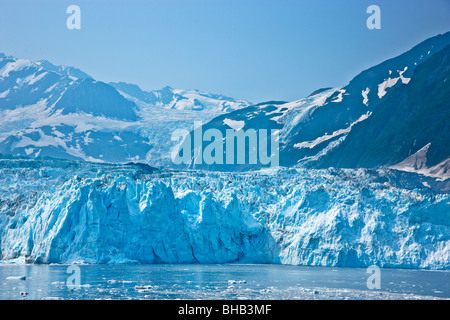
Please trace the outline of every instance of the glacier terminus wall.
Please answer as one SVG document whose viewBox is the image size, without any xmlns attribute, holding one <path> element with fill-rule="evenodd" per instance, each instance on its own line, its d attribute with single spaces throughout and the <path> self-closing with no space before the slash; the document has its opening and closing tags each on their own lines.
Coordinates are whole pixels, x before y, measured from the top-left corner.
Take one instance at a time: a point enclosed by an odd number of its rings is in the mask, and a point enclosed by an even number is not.
<svg viewBox="0 0 450 320">
<path fill-rule="evenodd" d="M 276 168 L 244 173 L 228 173 L 193 171 L 159 170 L 143 165 L 110 165 L 46 159 L 35 160 L 12 158 L 0 160 L 0 253 L 2 262 L 56 263 L 266 263 L 306 265 L 361 267 L 375 264 L 381 267 L 443 269 L 449 269 L 450 229 L 450 197 L 444 181 L 433 185 L 431 180 L 412 173 L 406 173 L 385 169 L 328 169 L 324 170 Z"/>
</svg>

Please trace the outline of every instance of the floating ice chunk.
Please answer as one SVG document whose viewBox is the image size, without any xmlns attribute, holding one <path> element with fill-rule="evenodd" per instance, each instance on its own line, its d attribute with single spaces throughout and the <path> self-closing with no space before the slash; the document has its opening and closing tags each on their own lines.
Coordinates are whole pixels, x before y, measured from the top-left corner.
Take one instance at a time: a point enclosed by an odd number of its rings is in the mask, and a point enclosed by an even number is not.
<svg viewBox="0 0 450 320">
<path fill-rule="evenodd" d="M 156 286 L 150 285 L 137 285 L 133 288 L 136 290 L 149 289 L 154 287 Z"/>
<path fill-rule="evenodd" d="M 115 280 L 111 279 L 112 280 L 107 280 L 107 283 L 112 284 L 119 283 L 120 281 L 119 280 Z"/>
<path fill-rule="evenodd" d="M 149 285 L 136 285 L 134 288 L 137 292 L 142 293 L 148 293 L 155 292 L 155 290 L 159 288 L 159 286 Z"/>
<path fill-rule="evenodd" d="M 26 280 L 26 276 L 10 276 L 5 279 L 9 280 Z"/>
<path fill-rule="evenodd" d="M 112 280 L 107 280 L 107 283 L 111 284 L 124 283 L 132 283 L 132 281 L 122 280 L 118 280 L 110 279 Z"/>
</svg>

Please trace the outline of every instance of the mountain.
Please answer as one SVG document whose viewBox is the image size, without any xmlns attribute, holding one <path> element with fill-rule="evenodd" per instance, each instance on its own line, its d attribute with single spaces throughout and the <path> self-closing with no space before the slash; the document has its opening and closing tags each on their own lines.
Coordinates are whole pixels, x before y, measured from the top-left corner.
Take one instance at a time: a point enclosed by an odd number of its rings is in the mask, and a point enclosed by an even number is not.
<svg viewBox="0 0 450 320">
<path fill-rule="evenodd" d="M 449 65 L 448 55 L 450 42 L 450 32 L 426 40 L 405 53 L 362 72 L 342 88 L 326 88 L 317 90 L 308 97 L 294 102 L 267 102 L 222 115 L 212 120 L 203 127 L 205 131 L 209 129 L 218 129 L 224 137 L 224 147 L 227 143 L 226 130 L 238 124 L 238 128 L 245 131 L 266 129 L 275 131 L 279 138 L 279 164 L 286 167 L 298 166 L 312 168 L 342 167 L 347 168 L 395 166 L 430 143 L 425 165 L 441 177 L 448 178 L 450 174 L 447 170 L 450 157 L 449 132 L 449 115 L 450 87 L 447 82 Z M 263 166 L 243 164 L 237 165 L 195 163 L 196 152 L 192 152 L 189 167 L 226 171 L 246 170 Z M 249 158 L 248 148 L 245 159 Z"/>
<path fill-rule="evenodd" d="M 110 83 L 110 85 L 117 89 L 123 95 L 134 100 L 148 105 L 161 107 L 169 109 L 197 111 L 205 110 L 205 111 L 221 113 L 233 111 L 251 105 L 248 101 L 235 99 L 221 95 L 206 93 L 201 92 L 197 90 L 184 90 L 174 89 L 168 86 L 167 86 L 160 90 L 148 91 L 144 91 L 136 85 L 122 82 L 117 83 Z"/>
<path fill-rule="evenodd" d="M 56 66 L 45 60 L 36 62 L 0 55 L 0 153 L 33 157 L 44 156 L 100 162 L 125 163 L 132 161 L 147 163 L 157 166 L 174 166 L 170 157 L 172 149 L 181 141 L 172 141 L 172 133 L 179 131 L 194 137 L 194 122 L 203 122 L 203 133 L 209 129 L 219 136 L 210 137 L 211 142 L 222 141 L 223 151 L 216 149 L 210 154 L 217 159 L 228 159 L 226 146 L 236 138 L 227 138 L 227 130 L 248 133 L 251 128 L 262 135 L 246 136 L 247 141 L 267 141 L 266 152 L 258 146 L 241 151 L 237 142 L 228 153 L 234 164 L 199 161 L 211 145 L 205 141 L 199 146 L 193 138 L 188 142 L 187 159 L 180 168 L 232 171 L 254 170 L 266 166 L 261 162 L 262 155 L 269 156 L 272 149 L 279 145 L 279 158 L 270 160 L 269 165 L 292 167 L 321 168 L 369 168 L 390 167 L 400 170 L 419 173 L 441 179 L 450 177 L 448 169 L 450 161 L 449 136 L 449 88 L 448 83 L 450 32 L 426 40 L 405 53 L 362 72 L 343 87 L 318 89 L 307 97 L 293 102 L 269 101 L 253 105 L 247 101 L 194 90 L 182 90 L 165 87 L 160 90 L 146 91 L 135 85 L 122 82 L 108 83 L 97 81 L 81 70 L 72 67 Z M 250 163 L 256 153 L 260 162 Z"/>
<path fill-rule="evenodd" d="M 130 120 L 136 120 L 137 116 L 135 112 L 136 106 L 127 100 L 114 89 L 103 82 L 96 81 L 89 77 L 77 78 L 70 74 L 84 74 L 80 71 L 76 73 L 75 68 L 57 67 L 47 62 L 35 62 L 6 56 L 1 53 L 0 58 L 0 110 L 8 110 L 40 105 L 46 105 L 50 114 L 64 114 L 83 113 L 115 119 Z"/>
<path fill-rule="evenodd" d="M 450 243 L 450 194 L 430 192 L 425 182 L 433 188 L 440 183 L 432 179 L 393 170 L 341 169 L 291 169 L 283 168 L 242 173 L 209 173 L 193 171 L 160 171 L 135 165 L 97 164 L 76 161 L 9 157 L 0 159 L 0 255 L 3 262 L 56 263 L 260 263 L 354 267 L 366 267 L 374 264 L 381 267 L 443 269 L 450 269 L 448 250 Z M 404 188 L 401 180 L 409 181 L 410 187 Z"/>
<path fill-rule="evenodd" d="M 39 65 L 46 70 L 55 72 L 59 74 L 79 79 L 93 79 L 91 76 L 81 70 L 74 67 L 68 66 L 57 66 L 46 60 L 41 60 L 35 63 Z"/>
<path fill-rule="evenodd" d="M 0 56 L 0 263 L 261 263 L 353 267 L 379 267 L 449 270 L 450 223 L 449 134 L 449 85 L 450 32 L 427 40 L 404 54 L 364 71 L 343 88 L 322 88 L 295 102 L 269 101 L 256 104 L 193 90 L 178 90 L 168 87 L 154 91 L 145 91 L 132 84 L 99 82 L 78 69 Z M 223 146 L 230 142 L 228 134 L 249 133 L 251 128 L 267 135 L 243 138 L 271 141 L 266 147 L 280 146 L 279 161 L 271 168 L 261 168 L 262 164 L 221 164 L 195 163 L 200 153 L 226 159 L 228 149 L 211 149 L 208 142 Z M 168 154 L 171 147 L 179 142 L 190 147 L 185 167 L 215 170 L 220 172 L 155 168 L 142 163 L 171 164 Z M 191 130 L 194 121 L 203 121 L 202 133 L 197 127 L 184 140 L 173 142 L 171 135 L 176 129 Z M 239 146 L 235 143 L 233 162 L 253 155 L 254 149 L 239 154 Z M 197 133 L 209 134 L 196 144 Z M 260 152 L 265 146 L 257 143 Z"/>
<path fill-rule="evenodd" d="M 167 87 L 159 91 L 145 92 L 135 85 L 122 83 L 110 84 L 95 80 L 84 72 L 74 67 L 56 66 L 45 60 L 35 62 L 16 58 L 0 54 L 0 153 L 34 157 L 43 156 L 99 162 L 125 163 L 130 161 L 151 162 L 156 165 L 170 164 L 169 154 L 171 145 L 171 132 L 176 129 L 191 128 L 195 119 L 207 121 L 225 112 L 248 106 L 249 102 L 225 97 L 220 95 L 208 94 L 193 90 L 189 91 L 178 90 Z"/>
<path fill-rule="evenodd" d="M 419 169 L 437 166 L 450 161 L 450 84 L 446 81 L 450 81 L 450 45 L 435 54 L 415 69 L 413 76 L 407 85 L 401 86 L 389 93 L 389 97 L 383 101 L 373 110 L 372 114 L 366 121 L 354 126 L 340 146 L 319 160 L 319 166 L 324 167 L 332 166 L 339 167 L 372 167 L 396 165 L 409 157 L 419 157 L 423 160 Z M 450 175 L 450 171 L 446 174 Z"/>
</svg>

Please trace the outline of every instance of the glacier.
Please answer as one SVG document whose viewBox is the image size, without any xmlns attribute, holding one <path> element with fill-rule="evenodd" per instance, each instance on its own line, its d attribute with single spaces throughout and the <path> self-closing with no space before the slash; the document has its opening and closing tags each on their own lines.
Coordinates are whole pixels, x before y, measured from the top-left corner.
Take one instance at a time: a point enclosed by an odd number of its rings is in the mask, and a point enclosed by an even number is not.
<svg viewBox="0 0 450 320">
<path fill-rule="evenodd" d="M 0 160 L 0 252 L 2 262 L 54 263 L 260 263 L 324 266 L 360 267 L 372 265 L 395 268 L 450 269 L 450 198 L 448 183 L 415 174 L 389 169 L 337 169 L 271 168 L 252 172 L 236 173 L 157 169 L 144 165 L 97 164 L 66 160 L 4 157 Z"/>
</svg>

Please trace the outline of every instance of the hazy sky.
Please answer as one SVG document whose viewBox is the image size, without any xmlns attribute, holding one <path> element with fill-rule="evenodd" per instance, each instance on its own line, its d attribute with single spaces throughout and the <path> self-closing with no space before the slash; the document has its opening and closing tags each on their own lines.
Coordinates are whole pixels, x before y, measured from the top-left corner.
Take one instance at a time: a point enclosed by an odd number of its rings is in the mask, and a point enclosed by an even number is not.
<svg viewBox="0 0 450 320">
<path fill-rule="evenodd" d="M 166 85 L 183 89 L 196 89 L 259 102 L 267 100 L 297 100 L 319 88 L 345 85 L 359 72 L 378 63 L 402 53 L 427 38 L 450 30 L 450 0 L 386 0 L 382 1 L 350 0 L 166 0 L 153 1 L 59 0 L 48 1 L 0 0 L 0 53 L 33 60 L 46 59 L 56 64 L 76 66 L 101 81 L 122 81 L 139 84 L 145 90 L 159 89 Z M 67 14 L 66 9 L 71 3 L 81 7 L 81 30 L 68 30 L 66 26 Z M 373 4 L 381 7 L 381 30 L 370 30 L 366 27 L 367 7 Z"/>
</svg>

